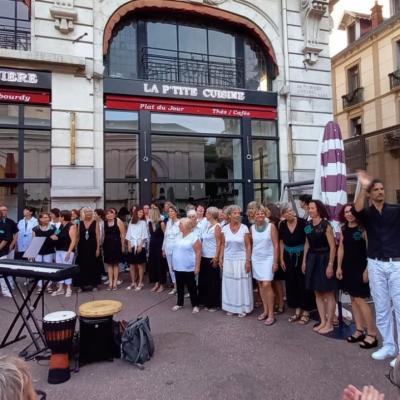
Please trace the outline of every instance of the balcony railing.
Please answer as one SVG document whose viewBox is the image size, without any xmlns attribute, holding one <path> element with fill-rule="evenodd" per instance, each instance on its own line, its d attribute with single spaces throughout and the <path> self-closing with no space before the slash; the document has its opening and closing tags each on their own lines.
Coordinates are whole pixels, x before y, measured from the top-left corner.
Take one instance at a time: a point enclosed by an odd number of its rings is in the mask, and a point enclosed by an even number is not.
<svg viewBox="0 0 400 400">
<path fill-rule="evenodd" d="M 21 28 L 16 29 L 12 26 L 0 25 L 0 48 L 20 50 L 24 50 L 26 51 L 30 50 L 31 44 L 31 39 L 30 30 Z"/>
<path fill-rule="evenodd" d="M 174 82 L 178 82 L 197 85 L 205 85 L 225 87 L 244 87 L 244 63 L 242 59 L 236 58 L 217 56 L 199 53 L 186 52 L 147 47 L 142 48 L 142 64 L 144 79 L 149 80 Z"/>
<path fill-rule="evenodd" d="M 343 108 L 346 108 L 351 107 L 360 103 L 363 102 L 363 92 L 364 88 L 363 87 L 359 87 L 350 93 L 346 94 L 347 95 L 342 96 L 343 106 Z"/>
<path fill-rule="evenodd" d="M 400 68 L 395 71 L 389 74 L 390 86 L 390 88 L 391 90 L 395 88 L 400 87 Z"/>
</svg>

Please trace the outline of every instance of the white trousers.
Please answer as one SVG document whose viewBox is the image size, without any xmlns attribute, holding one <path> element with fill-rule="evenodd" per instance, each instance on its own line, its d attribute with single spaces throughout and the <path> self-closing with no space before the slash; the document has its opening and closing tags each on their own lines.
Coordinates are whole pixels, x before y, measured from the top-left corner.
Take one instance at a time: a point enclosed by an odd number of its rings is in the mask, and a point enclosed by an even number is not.
<svg viewBox="0 0 400 400">
<path fill-rule="evenodd" d="M 175 285 L 176 281 L 175 274 L 173 269 L 172 262 L 172 252 L 171 254 L 167 254 L 166 252 L 166 257 L 168 266 L 169 268 L 169 273 L 172 281 Z"/>
<path fill-rule="evenodd" d="M 375 304 L 376 320 L 377 327 L 383 339 L 383 346 L 400 349 L 400 338 L 399 334 L 400 330 L 400 262 L 384 262 L 372 259 L 368 259 L 368 271 L 371 293 Z M 398 345 L 396 346 L 394 335 L 394 323 L 395 321 L 398 335 Z M 392 306 L 393 306 L 395 316 L 393 319 Z"/>
<path fill-rule="evenodd" d="M 57 249 L 56 254 L 56 263 L 61 264 L 72 264 L 74 260 L 74 253 L 72 252 L 71 251 L 69 259 L 67 262 L 65 259 L 65 255 L 68 253 L 65 251 L 58 251 Z M 67 285 L 71 285 L 72 283 L 72 278 L 70 278 L 63 281 L 57 282 L 60 284 L 64 283 Z"/>
<path fill-rule="evenodd" d="M 38 255 L 35 257 L 35 261 L 38 262 L 53 263 L 54 258 L 54 254 L 52 253 L 53 254 L 42 255 Z M 38 286 L 40 289 L 43 285 L 43 282 L 44 281 L 40 280 L 38 282 Z"/>
</svg>

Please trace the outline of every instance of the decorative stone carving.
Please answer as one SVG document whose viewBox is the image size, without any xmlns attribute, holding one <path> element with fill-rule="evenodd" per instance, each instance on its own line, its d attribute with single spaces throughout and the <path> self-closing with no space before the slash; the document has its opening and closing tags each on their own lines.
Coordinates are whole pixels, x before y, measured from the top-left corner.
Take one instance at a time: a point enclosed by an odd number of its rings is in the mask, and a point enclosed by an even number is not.
<svg viewBox="0 0 400 400">
<path fill-rule="evenodd" d="M 214 6 L 219 5 L 227 1 L 228 0 L 203 0 L 205 4 L 214 5 Z"/>
<path fill-rule="evenodd" d="M 301 0 L 301 9 L 303 21 L 303 32 L 305 40 L 305 46 L 303 50 L 304 56 L 304 62 L 310 65 L 315 64 L 318 60 L 318 54 L 322 51 L 322 47 L 319 42 L 320 24 L 321 21 L 328 8 L 328 0 Z"/>
<path fill-rule="evenodd" d="M 50 12 L 55 21 L 55 28 L 59 30 L 62 34 L 67 34 L 72 31 L 73 31 L 74 27 L 74 22 L 77 18 L 77 12 L 74 8 L 74 4 L 73 0 L 54 0 L 54 6 L 50 8 Z"/>
</svg>

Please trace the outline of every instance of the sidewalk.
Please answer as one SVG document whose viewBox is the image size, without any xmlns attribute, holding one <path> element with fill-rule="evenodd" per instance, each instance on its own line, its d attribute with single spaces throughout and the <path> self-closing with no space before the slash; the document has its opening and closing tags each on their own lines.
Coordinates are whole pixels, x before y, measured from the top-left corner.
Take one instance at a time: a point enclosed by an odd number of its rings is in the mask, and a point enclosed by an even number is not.
<svg viewBox="0 0 400 400">
<path fill-rule="evenodd" d="M 265 327 L 263 323 L 256 321 L 256 312 L 243 319 L 225 316 L 222 312 L 212 313 L 203 310 L 198 315 L 192 315 L 189 299 L 185 299 L 185 308 L 175 313 L 170 310 L 177 298 L 164 294 L 149 293 L 148 287 L 140 292 L 127 291 L 124 286 L 116 292 L 104 291 L 75 294 L 71 298 L 46 296 L 45 313 L 62 310 L 77 310 L 80 304 L 97 299 L 115 299 L 123 302 L 123 309 L 115 318 L 130 320 L 146 310 L 144 314 L 149 315 L 156 348 L 154 356 L 143 372 L 120 360 L 93 364 L 82 367 L 79 373 L 73 374 L 70 381 L 60 385 L 47 385 L 48 361 L 30 362 L 35 382 L 35 387 L 46 391 L 48 400 L 83 399 L 87 400 L 170 399 L 188 400 L 193 399 L 304 400 L 339 399 L 342 390 L 349 383 L 359 386 L 372 384 L 385 393 L 388 400 L 399 398 L 394 388 L 384 376 L 389 369 L 388 362 L 375 362 L 370 357 L 371 351 L 362 350 L 356 345 L 320 336 L 312 332 L 312 324 L 305 327 L 287 322 L 288 315 L 280 316 L 277 323 L 271 327 Z M 0 335 L 3 336 L 15 311 L 12 300 L 0 297 Z M 0 350 L 0 354 L 17 354 L 29 342 L 25 340 Z"/>
</svg>

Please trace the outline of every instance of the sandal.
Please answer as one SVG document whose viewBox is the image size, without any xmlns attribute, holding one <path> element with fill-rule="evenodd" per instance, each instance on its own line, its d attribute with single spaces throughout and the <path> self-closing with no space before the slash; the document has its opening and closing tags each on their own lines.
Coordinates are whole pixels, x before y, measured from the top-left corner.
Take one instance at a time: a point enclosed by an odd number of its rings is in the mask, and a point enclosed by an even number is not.
<svg viewBox="0 0 400 400">
<path fill-rule="evenodd" d="M 276 318 L 267 318 L 264 323 L 267 326 L 271 326 L 275 324 L 276 320 Z"/>
<path fill-rule="evenodd" d="M 257 319 L 258 321 L 262 321 L 266 319 L 268 315 L 265 313 L 263 313 L 259 315 L 258 314 Z"/>
<path fill-rule="evenodd" d="M 310 315 L 308 314 L 303 314 L 298 322 L 301 325 L 307 325 L 309 323 L 310 319 Z"/>
<path fill-rule="evenodd" d="M 357 332 L 361 333 L 360 335 L 356 336 L 354 336 L 354 334 L 346 338 L 349 343 L 353 343 L 360 342 L 364 341 L 365 337 L 366 337 L 363 330 L 358 329 L 357 328 L 355 332 Z"/>
<path fill-rule="evenodd" d="M 288 318 L 288 322 L 292 323 L 297 321 L 301 318 L 301 314 L 299 313 L 297 313 L 293 315 Z"/>
<path fill-rule="evenodd" d="M 378 340 L 376 335 L 371 335 L 367 334 L 364 338 L 369 337 L 374 339 L 373 342 L 369 342 L 364 339 L 360 344 L 359 343 L 360 348 L 365 349 L 369 349 L 374 348 L 378 346 Z"/>
<path fill-rule="evenodd" d="M 276 308 L 276 311 L 273 313 L 276 315 L 280 315 L 284 313 L 285 312 L 285 308 L 283 305 L 283 308 Z"/>
</svg>

